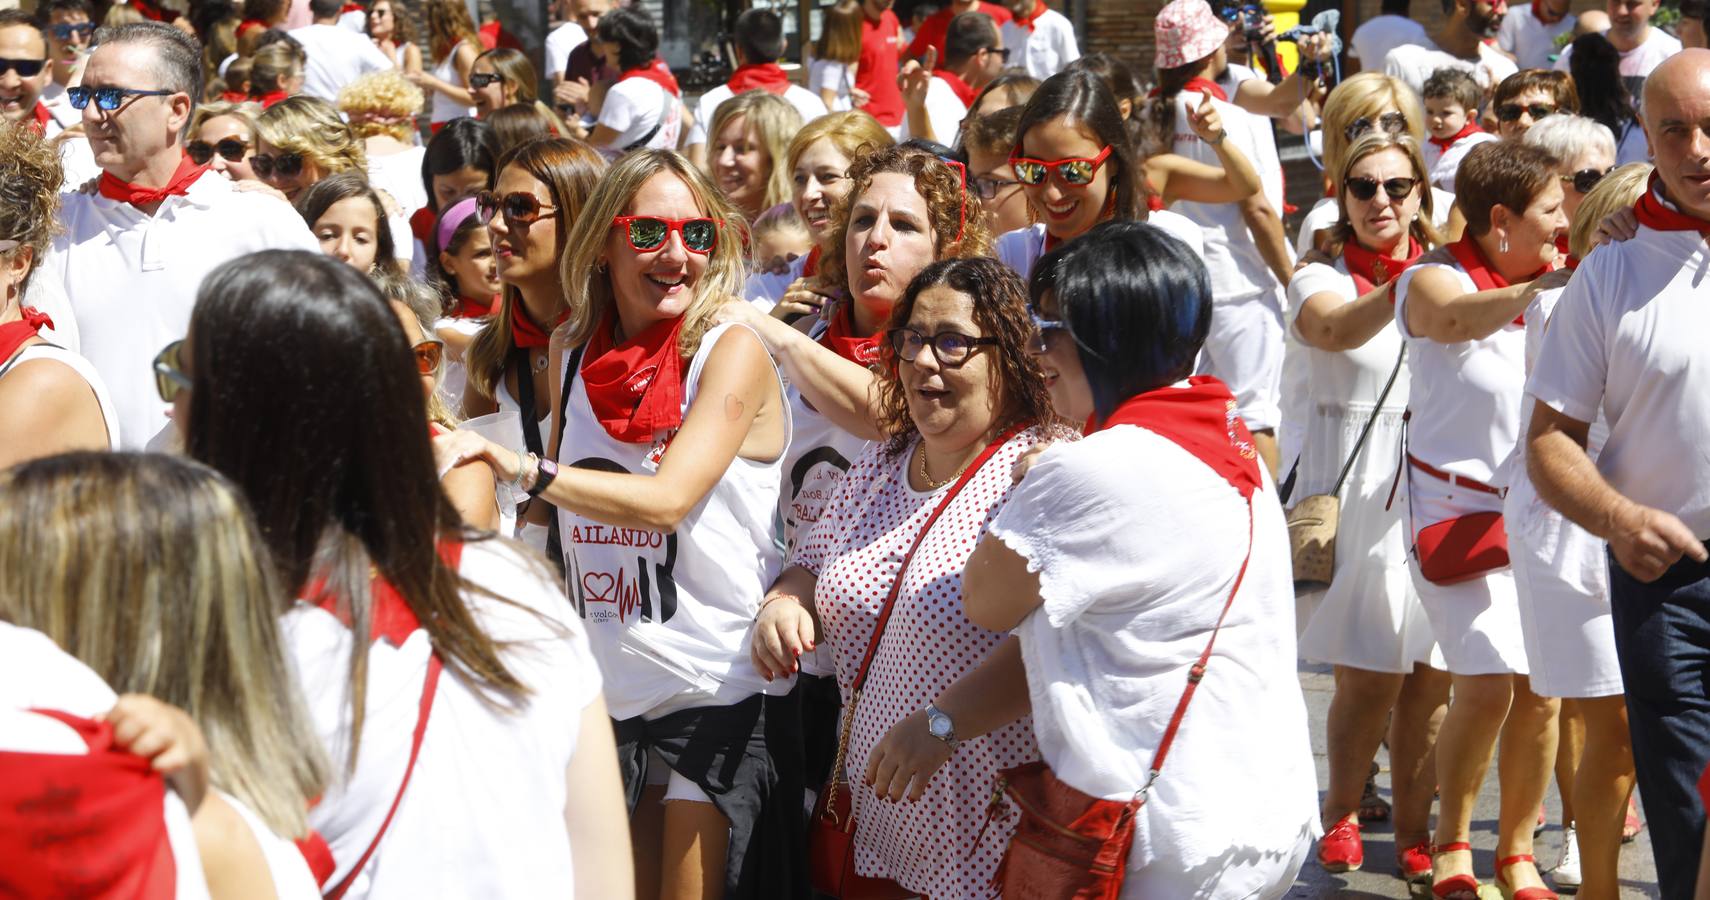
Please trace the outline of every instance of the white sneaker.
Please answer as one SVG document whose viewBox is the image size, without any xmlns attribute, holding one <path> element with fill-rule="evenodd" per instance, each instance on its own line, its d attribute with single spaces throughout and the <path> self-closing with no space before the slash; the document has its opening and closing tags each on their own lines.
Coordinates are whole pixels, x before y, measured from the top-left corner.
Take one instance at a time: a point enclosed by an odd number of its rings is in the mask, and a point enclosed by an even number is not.
<svg viewBox="0 0 1710 900">
<path fill-rule="evenodd" d="M 1582 874 L 1576 832 L 1571 826 L 1564 829 L 1561 855 L 1557 864 L 1550 872 L 1551 878 L 1557 889 L 1571 892 L 1582 884 Z"/>
</svg>

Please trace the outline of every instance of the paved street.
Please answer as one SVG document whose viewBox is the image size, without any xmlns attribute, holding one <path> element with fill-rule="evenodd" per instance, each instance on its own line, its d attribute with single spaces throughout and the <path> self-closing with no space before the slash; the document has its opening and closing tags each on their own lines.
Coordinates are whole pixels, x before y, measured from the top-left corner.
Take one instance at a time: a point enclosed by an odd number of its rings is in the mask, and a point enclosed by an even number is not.
<svg viewBox="0 0 1710 900">
<path fill-rule="evenodd" d="M 1289 898 L 1409 898 L 1405 884 L 1393 876 L 1393 842 L 1388 823 L 1375 823 L 1365 828 L 1365 869 L 1340 875 L 1329 874 L 1309 860 Z M 1326 783 L 1327 773 L 1324 743 L 1325 721 L 1334 685 L 1328 666 L 1302 664 L 1299 674 L 1312 722 L 1313 747 L 1321 786 Z M 1485 882 L 1493 876 L 1497 796 L 1494 764 L 1474 814 L 1472 842 L 1475 848 L 1477 872 Z M 1622 899 L 1659 897 L 1647 830 L 1633 842 L 1622 848 Z M 1553 783 L 1547 801 L 1549 826 L 1539 840 L 1537 855 L 1542 866 L 1554 865 L 1560 853 L 1559 800 Z M 1387 760 L 1380 750 L 1379 763 L 1385 767 L 1377 782 L 1386 800 L 1389 796 Z M 1485 889 L 1486 900 L 1498 900 L 1499 895 L 1493 885 Z M 1421 885 L 1411 896 L 1429 898 L 1429 891 Z"/>
</svg>

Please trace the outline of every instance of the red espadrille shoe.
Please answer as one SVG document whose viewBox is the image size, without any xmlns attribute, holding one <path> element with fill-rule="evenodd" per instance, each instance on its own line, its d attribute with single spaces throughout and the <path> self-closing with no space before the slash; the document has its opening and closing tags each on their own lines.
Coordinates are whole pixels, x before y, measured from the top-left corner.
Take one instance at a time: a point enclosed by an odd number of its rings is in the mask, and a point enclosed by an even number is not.
<svg viewBox="0 0 1710 900">
<path fill-rule="evenodd" d="M 1432 885 L 1432 895 L 1441 900 L 1478 900 L 1479 884 L 1476 878 L 1470 874 L 1459 874 L 1436 880 Z M 1464 841 L 1445 844 L 1433 845 L 1431 850 L 1433 866 L 1436 858 L 1444 854 L 1464 851 L 1470 854 L 1472 849 L 1469 843 Z"/>
<path fill-rule="evenodd" d="M 1499 859 L 1497 863 L 1495 883 L 1501 893 L 1503 900 L 1559 900 L 1559 895 L 1546 887 L 1539 886 L 1515 888 L 1509 886 L 1503 873 L 1509 866 L 1520 863 L 1529 863 L 1536 867 L 1535 857 L 1531 854 L 1521 854 Z"/>
<path fill-rule="evenodd" d="M 1423 841 L 1414 845 L 1398 849 L 1396 856 L 1396 876 L 1409 883 L 1429 883 L 1432 871 L 1429 841 Z"/>
<path fill-rule="evenodd" d="M 1351 814 L 1336 823 L 1321 839 L 1317 851 L 1318 862 L 1325 871 L 1333 873 L 1343 873 L 1360 869 L 1363 863 L 1363 844 L 1360 824 L 1356 815 Z"/>
</svg>

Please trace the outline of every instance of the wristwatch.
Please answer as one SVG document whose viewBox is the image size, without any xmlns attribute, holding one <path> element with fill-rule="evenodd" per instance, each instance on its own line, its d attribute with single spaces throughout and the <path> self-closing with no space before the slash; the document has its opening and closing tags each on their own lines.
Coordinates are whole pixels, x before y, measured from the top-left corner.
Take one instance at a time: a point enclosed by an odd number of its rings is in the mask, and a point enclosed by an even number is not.
<svg viewBox="0 0 1710 900">
<path fill-rule="evenodd" d="M 957 748 L 958 743 L 955 733 L 953 721 L 950 716 L 930 703 L 925 709 L 927 716 L 928 729 L 931 736 L 943 742 L 953 750 Z"/>
<path fill-rule="evenodd" d="M 539 458 L 537 464 L 537 473 L 534 482 L 527 490 L 528 496 L 535 497 L 542 493 L 555 478 L 558 473 L 558 465 L 554 460 Z"/>
</svg>

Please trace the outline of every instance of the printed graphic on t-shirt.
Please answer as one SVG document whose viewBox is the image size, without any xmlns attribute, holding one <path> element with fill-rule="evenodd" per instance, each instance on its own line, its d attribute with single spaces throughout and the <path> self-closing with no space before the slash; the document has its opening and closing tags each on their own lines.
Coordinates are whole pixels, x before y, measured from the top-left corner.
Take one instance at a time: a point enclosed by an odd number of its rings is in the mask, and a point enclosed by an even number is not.
<svg viewBox="0 0 1710 900">
<path fill-rule="evenodd" d="M 788 533 L 801 537 L 818 521 L 822 512 L 850 465 L 850 461 L 833 447 L 819 447 L 802 456 L 788 473 L 790 494 L 788 509 Z"/>
<path fill-rule="evenodd" d="M 571 566 L 567 581 L 579 614 L 589 623 L 629 625 L 640 619 L 667 623 L 677 611 L 678 599 L 674 573 L 677 557 L 678 539 L 677 534 L 585 522 L 572 526 L 567 536 Z M 576 547 L 624 547 L 634 554 L 609 552 L 589 553 L 605 561 L 622 559 L 616 570 L 583 567 L 583 554 L 576 552 Z M 592 456 L 573 463 L 571 467 L 628 474 L 628 470 L 614 461 Z"/>
</svg>

